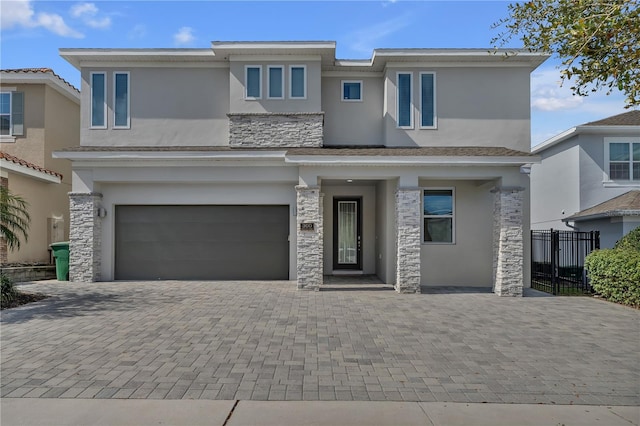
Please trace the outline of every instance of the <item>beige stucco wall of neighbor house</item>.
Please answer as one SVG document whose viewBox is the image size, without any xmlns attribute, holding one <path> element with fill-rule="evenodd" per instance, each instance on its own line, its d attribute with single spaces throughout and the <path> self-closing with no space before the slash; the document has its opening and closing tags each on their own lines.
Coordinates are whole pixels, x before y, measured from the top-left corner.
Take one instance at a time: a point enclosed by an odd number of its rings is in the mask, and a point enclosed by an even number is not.
<svg viewBox="0 0 640 426">
<path fill-rule="evenodd" d="M 324 146 L 339 145 L 383 145 L 383 118 L 382 114 L 383 106 L 383 77 L 322 77 L 322 108 L 325 113 L 324 140 Z M 362 81 L 362 102 L 341 100 L 343 80 L 350 81 Z"/>
<path fill-rule="evenodd" d="M 362 272 L 365 274 L 376 274 L 376 263 L 375 259 L 376 251 L 376 220 L 375 216 L 376 210 L 376 186 L 372 183 L 365 185 L 354 182 L 354 186 L 341 186 L 323 185 L 321 191 L 324 195 L 324 212 L 323 216 L 324 220 L 324 240 L 323 244 L 324 252 L 323 261 L 324 265 L 323 272 L 326 276 L 332 274 L 333 270 L 333 247 L 334 229 L 333 206 L 335 197 L 362 197 Z"/>
<path fill-rule="evenodd" d="M 67 194 L 60 184 L 48 183 L 19 174 L 8 172 L 8 178 L 10 191 L 23 197 L 29 204 L 29 211 L 31 219 L 28 233 L 29 237 L 26 242 L 21 239 L 21 248 L 16 251 L 8 250 L 8 262 L 43 262 L 48 263 L 50 259 L 48 249 L 48 218 L 63 217 L 66 223 L 65 238 L 68 239 L 68 213 L 69 207 Z"/>
<path fill-rule="evenodd" d="M 314 60 L 293 61 L 285 56 L 281 60 L 274 58 L 268 61 L 260 60 L 261 58 L 255 61 L 240 61 L 231 59 L 228 85 L 229 95 L 229 113 L 263 113 L 268 112 L 272 113 L 293 112 L 322 112 L 321 93 L 321 68 L 320 57 Z M 246 65 L 262 65 L 262 94 L 261 99 L 249 100 L 245 99 L 245 69 Z M 284 99 L 267 99 L 268 65 L 284 65 L 285 87 Z M 290 65 L 306 65 L 306 99 L 290 99 Z"/>
<path fill-rule="evenodd" d="M 530 152 L 530 69 L 526 67 L 469 67 L 461 68 L 429 67 L 426 63 L 424 68 L 388 68 L 385 74 L 384 137 L 386 146 L 501 146 L 525 152 Z M 413 109 L 414 129 L 407 130 L 396 128 L 396 76 L 399 71 L 413 73 Z M 437 129 L 419 129 L 420 109 L 420 94 L 419 75 L 421 71 L 434 71 L 436 75 L 436 101 Z"/>
<path fill-rule="evenodd" d="M 122 205 L 290 205 L 290 231 L 289 276 L 291 280 L 296 280 L 296 220 L 294 214 L 296 203 L 295 187 L 298 170 L 294 167 L 283 168 L 269 167 L 196 167 L 181 167 L 175 168 L 169 167 L 127 168 L 119 167 L 96 169 L 85 179 L 92 179 L 91 189 L 102 194 L 101 204 L 106 209 L 107 215 L 102 222 L 102 255 L 101 280 L 112 280 L 114 275 L 115 253 L 115 205 Z M 81 176 L 76 176 L 77 184 L 74 188 L 81 188 Z"/>
<path fill-rule="evenodd" d="M 580 177 L 579 164 L 580 148 L 575 137 L 563 144 L 554 146 L 541 153 L 541 163 L 531 165 L 531 229 L 551 229 L 570 230 L 562 220 L 580 210 Z"/>
<path fill-rule="evenodd" d="M 82 145 L 93 146 L 223 146 L 228 144 L 229 80 L 229 68 L 118 67 L 82 68 L 82 90 L 81 133 Z M 131 125 L 130 129 L 113 129 L 113 71 L 130 72 L 130 95 Z M 107 129 L 90 129 L 91 119 L 90 78 L 91 72 L 106 72 L 107 82 Z"/>
<path fill-rule="evenodd" d="M 45 137 L 45 85 L 41 84 L 14 84 L 6 83 L 0 85 L 0 90 L 9 87 L 16 91 L 24 93 L 24 135 L 15 137 L 15 142 L 4 143 L 0 142 L 0 150 L 29 162 L 40 166 L 44 166 L 45 158 L 45 151 L 44 147 Z"/>
</svg>

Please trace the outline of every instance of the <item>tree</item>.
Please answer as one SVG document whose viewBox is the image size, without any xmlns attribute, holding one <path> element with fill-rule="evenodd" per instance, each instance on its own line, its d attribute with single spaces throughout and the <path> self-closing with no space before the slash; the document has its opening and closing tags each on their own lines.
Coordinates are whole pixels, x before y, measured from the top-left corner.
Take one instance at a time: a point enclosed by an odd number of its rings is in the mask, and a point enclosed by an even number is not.
<svg viewBox="0 0 640 426">
<path fill-rule="evenodd" d="M 20 249 L 20 235 L 27 241 L 30 218 L 28 211 L 28 203 L 21 197 L 12 193 L 5 186 L 0 186 L 0 236 L 4 237 L 8 248 L 13 249 Z"/>
<path fill-rule="evenodd" d="M 640 15 L 639 0 L 532 0 L 521 3 L 515 3 L 508 6 L 509 16 L 492 25 L 494 29 L 501 28 L 501 32 L 491 42 L 497 47 L 503 47 L 515 37 L 520 37 L 527 50 L 556 53 L 562 62 L 561 68 L 562 82 L 569 80 L 574 84 L 571 88 L 574 93 L 582 97 L 606 87 L 608 95 L 615 87 L 626 95 L 626 108 L 640 105 Z"/>
</svg>

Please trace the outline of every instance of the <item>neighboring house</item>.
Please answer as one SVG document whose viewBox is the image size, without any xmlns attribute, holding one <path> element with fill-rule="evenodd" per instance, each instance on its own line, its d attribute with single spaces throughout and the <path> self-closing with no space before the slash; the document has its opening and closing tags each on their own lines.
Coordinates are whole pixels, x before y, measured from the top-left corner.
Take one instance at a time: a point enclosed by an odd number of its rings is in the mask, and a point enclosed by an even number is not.
<svg viewBox="0 0 640 426">
<path fill-rule="evenodd" d="M 552 138 L 533 148 L 532 153 L 541 156 L 541 162 L 531 167 L 531 229 L 549 229 L 591 231 L 600 231 L 600 248 L 612 248 L 616 241 L 631 230 L 640 225 L 640 217 L 634 190 L 640 190 L 640 110 L 624 113 L 574 127 Z"/>
<path fill-rule="evenodd" d="M 421 286 L 493 286 L 499 295 L 521 295 L 523 286 L 529 286 L 529 176 L 520 167 L 537 160 L 530 153 L 530 73 L 548 57 L 519 50 L 516 55 L 494 54 L 482 49 L 378 49 L 370 60 L 336 60 L 334 42 L 214 42 L 211 49 L 61 49 L 61 55 L 82 72 L 81 146 L 53 154 L 73 161 L 73 191 L 71 195 L 71 279 L 76 281 L 162 279 L 250 279 L 297 280 L 298 289 L 318 289 L 327 274 L 374 274 L 400 292 L 417 293 Z"/>
<path fill-rule="evenodd" d="M 48 68 L 0 70 L 0 182 L 13 193 L 22 196 L 29 204 L 29 211 L 31 218 L 27 241 L 21 241 L 20 250 L 7 250 L 6 241 L 0 237 L 0 263 L 29 262 L 50 262 L 49 243 L 68 240 L 69 231 L 69 207 L 68 194 L 71 189 L 71 163 L 66 160 L 52 158 L 52 151 L 79 144 L 80 114 L 80 92 Z"/>
</svg>

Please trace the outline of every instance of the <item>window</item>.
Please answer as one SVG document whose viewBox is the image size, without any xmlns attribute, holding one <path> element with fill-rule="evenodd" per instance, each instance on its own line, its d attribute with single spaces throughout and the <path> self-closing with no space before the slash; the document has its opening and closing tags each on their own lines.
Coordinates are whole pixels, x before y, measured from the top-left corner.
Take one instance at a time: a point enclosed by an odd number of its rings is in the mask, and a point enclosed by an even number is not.
<svg viewBox="0 0 640 426">
<path fill-rule="evenodd" d="M 245 66 L 245 99 L 261 99 L 261 73 L 262 69 L 261 66 Z"/>
<path fill-rule="evenodd" d="M 454 224 L 454 215 L 455 205 L 453 188 L 430 188 L 423 191 L 423 241 L 427 243 L 454 243 L 455 239 Z"/>
<path fill-rule="evenodd" d="M 106 75 L 102 72 L 96 72 L 90 74 L 91 88 L 91 128 L 105 129 L 107 127 L 106 120 Z"/>
<path fill-rule="evenodd" d="M 306 99 L 306 65 L 291 65 L 290 68 L 290 93 L 289 97 L 295 99 Z"/>
<path fill-rule="evenodd" d="M 24 135 L 24 94 L 20 92 L 11 91 L 13 92 L 4 92 L 0 93 L 0 136 L 9 136 Z"/>
<path fill-rule="evenodd" d="M 282 66 L 268 66 L 268 99 L 284 99 L 284 70 Z"/>
<path fill-rule="evenodd" d="M 615 140 L 608 143 L 608 174 L 609 180 L 617 180 L 640 181 L 640 140 L 627 142 L 623 138 L 611 139 Z"/>
<path fill-rule="evenodd" d="M 412 111 L 411 107 L 412 105 L 412 73 L 397 73 L 397 127 L 402 128 L 413 128 Z"/>
<path fill-rule="evenodd" d="M 342 81 L 342 92 L 341 97 L 342 101 L 349 102 L 362 102 L 362 81 Z"/>
<path fill-rule="evenodd" d="M 130 110 L 129 73 L 127 72 L 114 72 L 114 121 L 113 128 L 130 128 Z"/>
<path fill-rule="evenodd" d="M 420 72 L 420 91 L 421 97 L 420 101 L 421 117 L 420 128 L 436 128 L 435 92 L 435 73 L 431 72 Z"/>
</svg>

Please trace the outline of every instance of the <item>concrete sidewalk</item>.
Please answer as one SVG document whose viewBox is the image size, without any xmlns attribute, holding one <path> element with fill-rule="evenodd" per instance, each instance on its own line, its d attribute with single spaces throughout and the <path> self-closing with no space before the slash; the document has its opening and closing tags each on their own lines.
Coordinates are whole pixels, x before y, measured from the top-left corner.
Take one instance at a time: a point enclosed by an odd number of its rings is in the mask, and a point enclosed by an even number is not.
<svg viewBox="0 0 640 426">
<path fill-rule="evenodd" d="M 449 403 L 445 402 L 378 402 L 260 401 L 168 400 L 118 400 L 5 398 L 0 401 L 2 426 L 25 425 L 159 425 L 192 425 L 227 426 L 270 425 L 284 426 L 323 425 L 507 425 L 586 425 L 627 426 L 640 424 L 640 407 L 620 406 Z"/>
</svg>

